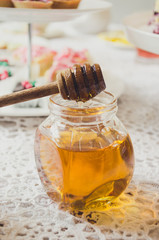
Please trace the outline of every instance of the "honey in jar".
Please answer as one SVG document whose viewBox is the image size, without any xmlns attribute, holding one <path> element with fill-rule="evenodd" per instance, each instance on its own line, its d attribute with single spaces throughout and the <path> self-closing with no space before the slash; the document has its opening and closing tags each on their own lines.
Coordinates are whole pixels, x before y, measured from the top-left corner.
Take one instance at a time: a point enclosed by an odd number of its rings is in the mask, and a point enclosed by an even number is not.
<svg viewBox="0 0 159 240">
<path fill-rule="evenodd" d="M 50 99 L 50 104 L 51 114 L 40 126 L 37 130 L 35 144 L 35 153 L 37 166 L 39 175 L 47 193 L 52 199 L 67 209 L 86 210 L 86 209 L 101 210 L 105 209 L 107 205 L 121 194 L 128 185 L 133 175 L 134 161 L 134 155 L 131 140 L 125 128 L 116 116 L 117 108 L 117 103 L 112 94 L 104 92 L 85 103 L 81 106 L 75 102 L 65 101 L 58 95 Z"/>
</svg>

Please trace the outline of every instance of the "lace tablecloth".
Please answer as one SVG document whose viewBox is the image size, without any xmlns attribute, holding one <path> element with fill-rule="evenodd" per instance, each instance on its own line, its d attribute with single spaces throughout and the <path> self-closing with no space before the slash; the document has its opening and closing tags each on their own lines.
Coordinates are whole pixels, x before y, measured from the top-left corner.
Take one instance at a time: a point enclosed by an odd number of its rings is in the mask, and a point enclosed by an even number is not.
<svg viewBox="0 0 159 240">
<path fill-rule="evenodd" d="M 101 51 L 101 57 L 97 61 L 105 64 L 106 67 L 125 81 L 125 90 L 118 103 L 119 106 L 118 115 L 127 128 L 133 141 L 136 159 L 136 164 L 133 179 L 125 193 L 104 212 L 97 213 L 93 212 L 79 213 L 79 216 L 75 216 L 57 209 L 56 204 L 51 201 L 45 193 L 38 176 L 34 160 L 34 136 L 36 127 L 43 121 L 43 118 L 17 118 L 1 117 L 0 120 L 0 222 L 0 240 L 61 240 L 65 239 L 92 240 L 102 240 L 106 239 L 121 240 L 138 240 L 159 239 L 159 103 L 159 66 L 156 64 L 144 64 L 137 61 L 135 51 L 110 48 L 103 43 L 103 49 L 101 50 L 95 45 L 96 51 Z"/>
</svg>

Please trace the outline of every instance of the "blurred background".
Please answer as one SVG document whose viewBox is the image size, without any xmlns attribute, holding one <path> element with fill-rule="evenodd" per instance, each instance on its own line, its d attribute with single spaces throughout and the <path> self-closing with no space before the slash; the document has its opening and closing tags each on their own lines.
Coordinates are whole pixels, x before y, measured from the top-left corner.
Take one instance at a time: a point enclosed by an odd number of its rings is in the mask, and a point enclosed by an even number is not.
<svg viewBox="0 0 159 240">
<path fill-rule="evenodd" d="M 154 5 L 155 1 L 156 0 L 106 0 L 109 2 L 113 4 L 112 13 L 112 22 L 119 23 L 117 22 L 122 21 L 123 17 L 133 12 L 134 12 L 142 10 L 152 9 Z"/>
<path fill-rule="evenodd" d="M 15 9 L 7 15 L 9 9 L 0 8 L 0 86 L 0 95 L 2 95 L 16 91 L 44 84 L 48 82 L 56 80 L 56 74 L 65 67 L 71 67 L 76 61 L 82 64 L 85 62 L 97 62 L 101 65 L 105 75 L 109 76 L 107 82 L 107 89 L 111 92 L 118 98 L 124 91 L 124 81 L 120 80 L 125 78 L 124 72 L 120 70 L 119 63 L 123 57 L 123 62 L 127 62 L 127 57 L 131 66 L 134 62 L 159 64 L 159 57 L 158 36 L 159 26 L 155 24 L 154 13 L 155 0 L 81 0 L 78 10 L 78 15 L 74 14 L 76 10 L 70 11 L 67 15 L 67 12 L 60 8 L 58 14 L 54 13 L 49 15 L 45 12 L 42 18 L 41 13 L 37 8 L 31 15 L 27 14 L 23 20 L 23 14 L 17 15 Z M 6 113 L 0 108 L 0 115 L 15 115 L 24 115 L 31 116 L 38 113 L 33 109 L 40 111 L 39 115 L 48 115 L 48 111 L 47 102 L 40 104 L 25 106 L 28 107 L 28 114 L 26 114 L 26 109 L 23 105 L 18 107 L 6 108 Z M 118 73 L 114 75 L 114 66 L 119 69 Z M 132 18 L 131 14 L 141 12 Z M 22 14 L 24 9 L 21 9 Z M 148 31 L 151 35 L 147 34 Z M 41 25 L 41 19 L 43 20 Z"/>
</svg>

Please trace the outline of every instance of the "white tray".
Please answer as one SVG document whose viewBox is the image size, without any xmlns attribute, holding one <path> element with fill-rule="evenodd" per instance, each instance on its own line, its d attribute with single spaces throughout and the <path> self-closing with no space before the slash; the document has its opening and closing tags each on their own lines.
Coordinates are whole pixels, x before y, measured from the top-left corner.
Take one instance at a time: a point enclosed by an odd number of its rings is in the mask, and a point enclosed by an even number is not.
<svg viewBox="0 0 159 240">
<path fill-rule="evenodd" d="M 88 51 L 90 55 L 90 61 L 93 63 L 98 63 L 101 65 L 104 77 L 106 81 L 107 91 L 113 92 L 112 93 L 118 98 L 120 97 L 124 90 L 124 82 L 117 76 L 111 72 L 110 72 L 105 63 L 105 59 L 104 56 L 107 51 L 104 47 L 105 44 L 97 37 L 93 36 L 80 36 L 82 37 L 74 38 L 64 38 L 48 40 L 43 40 L 45 39 L 37 37 L 33 37 L 33 41 L 35 44 L 39 44 L 43 46 L 47 46 L 52 49 L 57 51 L 61 50 L 66 46 L 72 48 L 76 50 L 88 49 Z M 48 106 L 46 98 L 44 102 L 44 107 L 34 108 L 18 108 L 14 106 L 4 107 L 6 108 L 0 108 L 0 116 L 27 116 L 31 117 L 32 116 L 48 116 L 49 112 Z M 26 76 L 27 70 L 25 66 L 21 71 L 17 72 L 16 79 L 15 80 L 16 82 L 22 79 L 23 79 L 22 76 Z M 13 91 L 15 84 L 16 83 L 12 82 L 14 84 L 9 84 L 4 94 L 10 93 Z M 15 37 L 12 36 L 13 41 L 16 37 L 16 34 Z M 0 95 L 2 95 L 2 91 L 0 89 Z M 98 45 L 98 48 L 94 47 Z"/>
<path fill-rule="evenodd" d="M 0 7 L 0 20 L 3 21 L 15 21 L 33 23 L 45 23 L 50 22 L 71 20 L 78 17 L 85 15 L 87 13 L 102 12 L 106 9 L 107 9 L 111 8 L 112 4 L 107 2 L 103 0 L 82 0 L 78 9 L 38 9 L 8 8 L 4 8 Z"/>
<path fill-rule="evenodd" d="M 132 44 L 138 48 L 143 49 L 143 50 L 157 54 L 159 54 L 159 35 L 157 34 L 152 33 L 142 29 L 142 27 L 146 26 L 152 16 L 152 11 L 145 11 L 143 12 L 135 13 L 125 18 L 123 22 L 125 26 L 125 28 L 127 35 L 128 39 Z"/>
</svg>

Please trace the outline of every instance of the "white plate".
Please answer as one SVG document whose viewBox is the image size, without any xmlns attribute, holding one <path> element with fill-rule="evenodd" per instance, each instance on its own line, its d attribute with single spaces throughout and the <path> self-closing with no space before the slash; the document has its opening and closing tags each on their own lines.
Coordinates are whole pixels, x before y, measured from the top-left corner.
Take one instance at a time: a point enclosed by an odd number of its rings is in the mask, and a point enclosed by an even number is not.
<svg viewBox="0 0 159 240">
<path fill-rule="evenodd" d="M 2 108 L 0 108 L 0 116 L 4 116 L 23 117 L 29 117 L 48 116 L 49 114 L 48 104 L 48 98 L 45 98 L 43 101 L 44 105 L 43 107 L 33 108 L 19 108 L 14 106 L 10 106 Z M 109 72 L 105 70 L 104 69 L 103 74 L 105 79 L 107 79 L 106 83 L 107 91 L 108 91 L 114 94 L 115 97 L 119 98 L 123 92 L 124 90 L 124 82 L 116 76 Z M 9 88 L 9 92 L 11 92 L 10 86 Z"/>
<path fill-rule="evenodd" d="M 115 24 L 111 24 L 108 28 L 107 32 L 104 31 L 102 34 L 102 31 L 99 35 L 98 33 L 99 40 L 100 39 L 104 42 L 109 46 L 114 48 L 118 48 L 123 50 L 126 49 L 124 50 L 129 50 L 134 49 L 134 46 L 130 44 L 129 46 L 129 44 L 125 44 L 120 42 L 116 42 L 110 41 L 106 39 L 103 38 L 106 36 L 108 36 L 106 35 L 112 32 L 115 32 L 117 35 L 118 38 L 118 32 L 123 32 L 124 34 L 125 30 L 123 26 L 124 25 Z M 125 37 L 127 40 L 126 36 L 122 36 Z"/>
<path fill-rule="evenodd" d="M 125 18 L 123 22 L 125 26 L 125 28 L 127 35 L 128 39 L 132 44 L 138 48 L 142 49 L 146 51 L 151 52 L 155 54 L 159 54 L 159 35 L 157 34 L 152 33 L 142 29 L 145 25 L 146 26 L 152 16 L 152 11 L 145 11 L 143 12 L 135 13 Z"/>
<path fill-rule="evenodd" d="M 106 43 L 104 44 L 106 44 L 110 47 L 119 49 L 124 50 L 133 50 L 134 48 L 134 46 L 132 45 L 128 45 L 116 42 L 112 42 L 107 40 L 102 39 L 100 39 Z"/>
<path fill-rule="evenodd" d="M 105 9 L 108 9 L 113 5 L 103 0 L 82 0 L 80 5 L 78 9 L 33 9 L 13 8 L 4 8 L 0 7 L 0 20 L 3 21 L 17 21 L 33 23 L 43 23 L 57 21 L 62 21 L 71 20 L 84 15 L 87 13 L 101 12 Z"/>
</svg>

